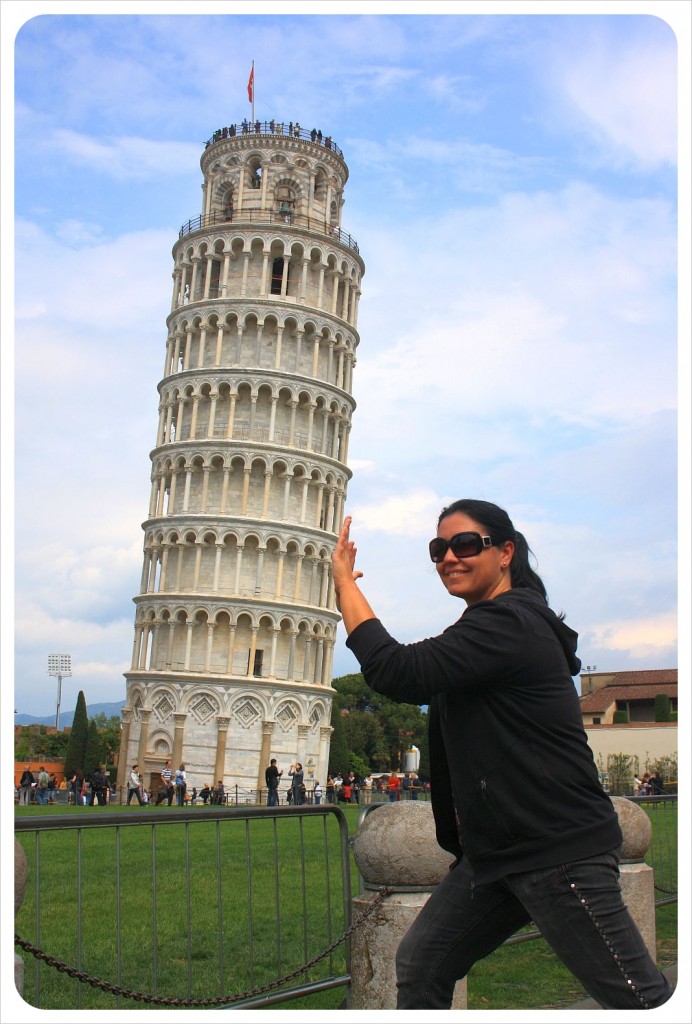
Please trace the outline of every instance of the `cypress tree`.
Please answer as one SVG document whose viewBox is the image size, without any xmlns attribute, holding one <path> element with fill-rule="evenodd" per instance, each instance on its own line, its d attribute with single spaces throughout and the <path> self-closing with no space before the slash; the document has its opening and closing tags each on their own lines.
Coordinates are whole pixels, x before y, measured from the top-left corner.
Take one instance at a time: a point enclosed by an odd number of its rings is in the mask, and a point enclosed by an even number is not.
<svg viewBox="0 0 692 1024">
<path fill-rule="evenodd" d="M 655 722 L 666 722 L 671 721 L 671 704 L 669 696 L 662 693 L 655 696 L 655 703 L 654 718 Z"/>
<path fill-rule="evenodd" d="M 87 742 L 88 725 L 87 708 L 84 693 L 80 690 L 78 696 L 72 726 L 65 757 L 65 777 L 69 780 L 77 769 L 84 770 L 84 764 Z"/>
</svg>

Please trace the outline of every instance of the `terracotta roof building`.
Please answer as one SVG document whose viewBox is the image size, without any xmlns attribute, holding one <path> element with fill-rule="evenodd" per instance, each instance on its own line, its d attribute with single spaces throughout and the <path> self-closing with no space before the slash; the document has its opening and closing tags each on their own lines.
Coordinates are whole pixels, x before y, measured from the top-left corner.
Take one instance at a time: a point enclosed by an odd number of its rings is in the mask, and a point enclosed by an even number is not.
<svg viewBox="0 0 692 1024">
<path fill-rule="evenodd" d="M 677 669 L 661 670 L 630 671 L 614 673 L 587 673 L 582 675 L 582 695 L 580 703 L 585 725 L 612 725 L 616 711 L 627 712 L 627 721 L 631 723 L 654 723 L 656 698 L 663 693 L 670 699 L 670 711 L 677 713 Z"/>
</svg>

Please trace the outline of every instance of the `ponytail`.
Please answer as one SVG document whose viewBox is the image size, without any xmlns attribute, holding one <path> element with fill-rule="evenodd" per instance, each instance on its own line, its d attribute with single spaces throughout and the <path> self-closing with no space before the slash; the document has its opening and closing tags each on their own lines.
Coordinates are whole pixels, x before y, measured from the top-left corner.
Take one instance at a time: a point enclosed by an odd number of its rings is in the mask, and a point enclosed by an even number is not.
<svg viewBox="0 0 692 1024">
<path fill-rule="evenodd" d="M 548 599 L 545 586 L 541 578 L 531 566 L 530 561 L 532 553 L 523 534 L 515 530 L 513 542 L 515 549 L 510 566 L 510 574 L 513 588 L 528 588 L 537 590 L 547 603 Z"/>
</svg>

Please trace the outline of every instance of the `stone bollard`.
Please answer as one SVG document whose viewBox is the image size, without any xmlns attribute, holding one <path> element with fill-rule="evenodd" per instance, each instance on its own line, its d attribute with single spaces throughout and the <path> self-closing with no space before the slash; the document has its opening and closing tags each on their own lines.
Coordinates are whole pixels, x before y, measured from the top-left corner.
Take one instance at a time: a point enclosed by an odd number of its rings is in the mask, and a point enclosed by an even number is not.
<svg viewBox="0 0 692 1024">
<path fill-rule="evenodd" d="M 384 885 L 396 889 L 353 933 L 351 949 L 351 1009 L 394 1009 L 396 1005 L 395 955 L 398 945 L 435 887 L 448 871 L 454 858 L 437 845 L 431 805 L 427 802 L 406 801 L 380 805 L 366 816 L 354 840 L 354 858 L 365 884 L 365 892 L 353 900 L 354 921 L 369 907 L 379 887 Z M 466 979 L 456 984 L 453 1009 L 466 1009 Z"/>
<path fill-rule="evenodd" d="M 15 847 L 14 901 L 14 912 L 16 916 L 23 902 L 28 875 L 28 862 L 23 848 L 15 837 L 14 843 Z M 24 970 L 24 962 L 21 956 L 15 952 L 14 971 L 15 985 L 19 994 L 23 996 Z"/>
<path fill-rule="evenodd" d="M 396 1005 L 395 953 L 401 940 L 434 888 L 448 871 L 453 858 L 437 845 L 431 805 L 426 802 L 407 802 L 383 804 L 366 816 L 354 840 L 354 858 L 365 884 L 365 892 L 353 900 L 354 921 L 369 908 L 379 887 L 388 886 L 396 891 L 354 931 L 351 950 L 351 1009 L 393 1009 Z M 656 955 L 654 870 L 643 861 L 651 840 L 652 828 L 648 815 L 637 805 L 625 798 L 612 797 L 623 835 L 623 844 L 620 877 L 623 899 L 654 960 Z M 453 1009 L 467 1009 L 467 989 L 465 978 L 455 988 Z"/>
<path fill-rule="evenodd" d="M 651 841 L 652 833 L 651 821 L 646 813 L 640 806 L 625 798 L 612 796 L 611 800 L 618 816 L 623 836 L 623 845 L 621 857 L 620 878 L 623 899 L 654 961 L 656 960 L 656 935 L 654 873 L 652 868 L 643 861 Z"/>
</svg>

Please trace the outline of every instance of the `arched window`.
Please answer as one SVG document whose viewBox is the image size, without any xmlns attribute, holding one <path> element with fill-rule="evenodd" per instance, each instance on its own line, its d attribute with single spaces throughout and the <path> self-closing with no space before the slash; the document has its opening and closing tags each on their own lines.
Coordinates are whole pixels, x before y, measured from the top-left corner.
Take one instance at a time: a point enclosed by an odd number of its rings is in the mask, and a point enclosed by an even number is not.
<svg viewBox="0 0 692 1024">
<path fill-rule="evenodd" d="M 284 261 L 283 257 L 278 257 L 273 260 L 272 265 L 271 294 L 276 295 L 282 295 L 283 272 L 284 268 Z M 287 274 L 287 290 L 289 278 Z M 288 270 L 290 275 L 290 263 Z"/>
</svg>

